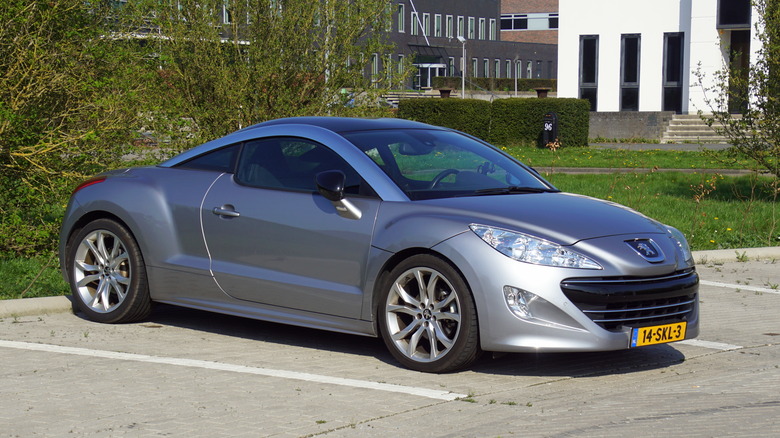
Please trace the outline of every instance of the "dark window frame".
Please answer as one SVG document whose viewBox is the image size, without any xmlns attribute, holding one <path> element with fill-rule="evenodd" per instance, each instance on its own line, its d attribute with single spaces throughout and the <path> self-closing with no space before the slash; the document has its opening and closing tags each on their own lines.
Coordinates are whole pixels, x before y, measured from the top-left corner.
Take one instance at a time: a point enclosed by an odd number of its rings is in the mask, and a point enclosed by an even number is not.
<svg viewBox="0 0 780 438">
<path fill-rule="evenodd" d="M 641 68 L 641 34 L 622 34 L 621 39 L 620 88 L 620 111 L 639 111 L 639 95 Z"/>
<path fill-rule="evenodd" d="M 591 111 L 597 111 L 598 103 L 597 97 L 598 93 L 599 35 L 580 35 L 579 54 L 579 97 L 590 101 L 591 107 Z M 592 41 L 593 47 L 587 47 Z"/>
</svg>

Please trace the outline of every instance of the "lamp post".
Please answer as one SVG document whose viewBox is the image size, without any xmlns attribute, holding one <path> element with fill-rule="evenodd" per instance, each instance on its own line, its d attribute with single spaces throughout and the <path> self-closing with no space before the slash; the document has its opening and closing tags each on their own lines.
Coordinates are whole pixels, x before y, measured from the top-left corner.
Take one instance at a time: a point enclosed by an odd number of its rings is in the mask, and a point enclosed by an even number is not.
<svg viewBox="0 0 780 438">
<path fill-rule="evenodd" d="M 458 35 L 457 40 L 462 43 L 462 67 L 461 71 L 462 81 L 461 94 L 461 98 L 465 99 L 465 79 L 467 62 L 466 61 L 466 41 L 467 41 L 465 37 Z"/>
</svg>

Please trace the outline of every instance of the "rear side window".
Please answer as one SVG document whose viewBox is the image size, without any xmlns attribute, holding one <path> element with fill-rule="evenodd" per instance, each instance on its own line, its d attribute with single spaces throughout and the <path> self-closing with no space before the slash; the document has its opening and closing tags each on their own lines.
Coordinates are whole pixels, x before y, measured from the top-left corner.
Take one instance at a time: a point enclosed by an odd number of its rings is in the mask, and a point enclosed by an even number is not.
<svg viewBox="0 0 780 438">
<path fill-rule="evenodd" d="M 182 168 L 231 173 L 233 172 L 234 166 L 239 149 L 240 144 L 235 144 L 196 157 L 178 165 L 177 168 Z"/>
</svg>

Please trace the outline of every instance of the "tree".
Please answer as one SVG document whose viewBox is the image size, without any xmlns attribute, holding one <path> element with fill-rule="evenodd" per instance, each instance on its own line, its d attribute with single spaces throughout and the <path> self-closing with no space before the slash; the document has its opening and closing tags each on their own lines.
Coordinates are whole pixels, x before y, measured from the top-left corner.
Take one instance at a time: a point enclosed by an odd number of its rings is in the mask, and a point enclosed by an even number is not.
<svg viewBox="0 0 780 438">
<path fill-rule="evenodd" d="M 732 152 L 753 159 L 762 168 L 780 179 L 780 2 L 773 0 L 755 0 L 754 5 L 758 18 L 755 30 L 761 43 L 755 62 L 747 63 L 748 67 L 739 67 L 735 62 L 715 73 L 712 87 L 704 86 L 704 75 L 699 71 L 699 82 L 706 94 L 705 102 L 712 111 L 712 115 L 700 115 L 707 124 L 726 137 L 733 146 Z M 739 116 L 734 116 L 731 112 L 738 108 Z"/>
<path fill-rule="evenodd" d="M 392 82 L 387 79 L 399 80 L 396 65 L 372 77 L 364 74 L 372 60 L 390 52 L 391 46 L 384 41 L 386 28 L 390 18 L 388 0 L 343 1 L 339 0 L 180 0 L 176 2 L 160 2 L 156 0 L 139 0 L 125 9 L 117 28 L 118 36 L 123 30 L 127 39 L 139 38 L 138 29 L 147 29 L 140 38 L 144 39 L 147 58 L 158 73 L 160 96 L 169 108 L 158 108 L 156 114 L 169 113 L 169 121 L 178 117 L 193 121 L 201 138 L 210 139 L 264 120 L 287 116 L 368 113 L 376 111 L 380 95 Z"/>
<path fill-rule="evenodd" d="M 126 81 L 119 72 L 127 65 L 121 52 L 113 52 L 113 43 L 102 39 L 103 10 L 98 2 L 89 6 L 84 0 L 4 0 L 0 6 L 0 252 L 30 253 L 49 246 L 56 239 L 58 216 L 71 185 L 69 179 L 116 166 L 121 152 L 113 144 L 133 133 L 131 126 L 138 126 L 133 96 L 144 81 Z"/>
</svg>

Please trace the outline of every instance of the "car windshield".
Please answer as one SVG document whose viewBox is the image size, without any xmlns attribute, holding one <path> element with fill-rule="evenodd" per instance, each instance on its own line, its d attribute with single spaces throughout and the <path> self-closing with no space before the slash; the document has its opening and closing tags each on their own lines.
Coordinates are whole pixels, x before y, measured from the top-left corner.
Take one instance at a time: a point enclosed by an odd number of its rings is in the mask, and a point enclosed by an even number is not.
<svg viewBox="0 0 780 438">
<path fill-rule="evenodd" d="M 382 130 L 345 133 L 342 135 L 364 152 L 413 200 L 443 198 L 461 196 L 478 196 L 513 193 L 535 193 L 558 190 L 513 159 L 490 146 L 457 132 L 421 129 L 417 130 Z"/>
</svg>

